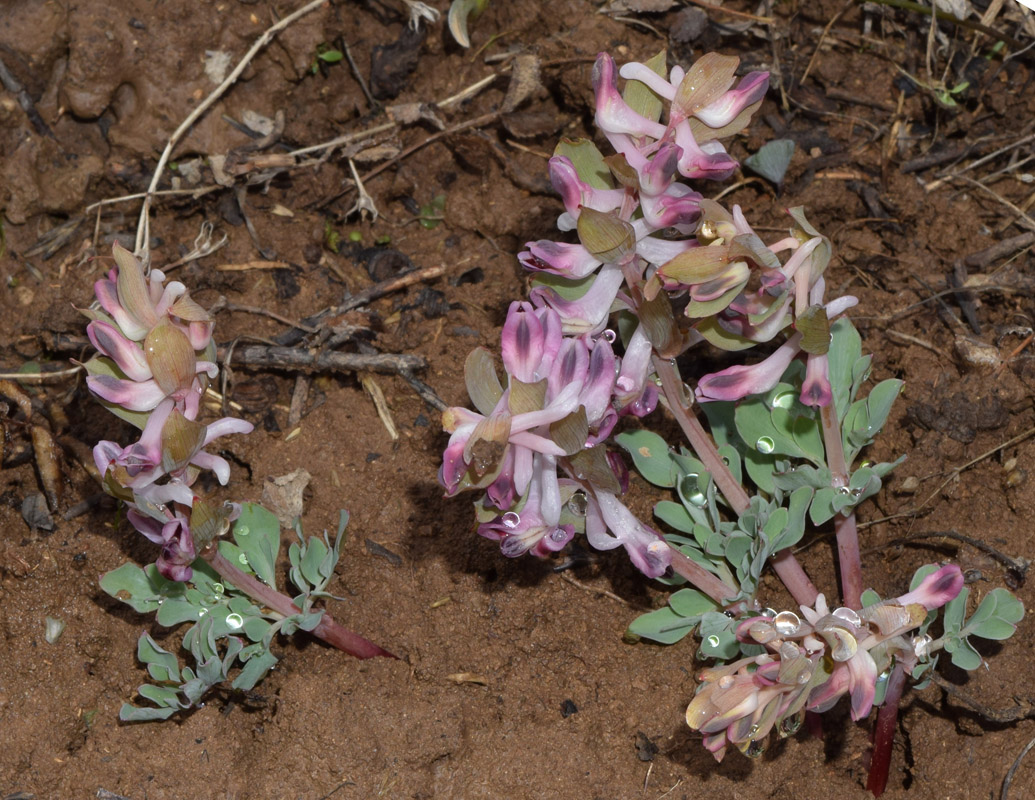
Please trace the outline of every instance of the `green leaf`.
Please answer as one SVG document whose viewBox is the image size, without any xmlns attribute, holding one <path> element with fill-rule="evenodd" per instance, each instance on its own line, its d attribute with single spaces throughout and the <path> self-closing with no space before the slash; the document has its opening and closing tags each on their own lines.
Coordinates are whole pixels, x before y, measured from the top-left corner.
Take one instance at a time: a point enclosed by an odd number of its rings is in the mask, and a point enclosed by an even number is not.
<svg viewBox="0 0 1035 800">
<path fill-rule="evenodd" d="M 862 607 L 865 608 L 879 603 L 881 600 L 880 596 L 872 589 L 867 589 L 862 592 L 861 597 Z"/>
<path fill-rule="evenodd" d="M 168 719 L 176 713 L 180 709 L 177 707 L 164 707 L 160 708 L 138 707 L 132 705 L 128 703 L 124 703 L 121 707 L 119 713 L 119 720 L 126 722 L 140 722 L 162 720 Z"/>
<path fill-rule="evenodd" d="M 249 657 L 243 668 L 230 685 L 236 690 L 249 691 L 274 667 L 278 660 L 274 655 L 267 650 L 263 650 L 260 654 Z"/>
<path fill-rule="evenodd" d="M 667 444 L 659 435 L 647 430 L 640 430 L 622 433 L 615 437 L 616 443 L 628 451 L 638 472 L 649 482 L 659 487 L 672 488 L 676 483 L 676 469 Z"/>
<path fill-rule="evenodd" d="M 271 587 L 276 589 L 275 566 L 280 544 L 280 527 L 276 516 L 266 509 L 256 503 L 243 503 L 241 513 L 233 528 L 233 537 L 240 550 L 247 558 L 248 564 L 257 577 Z"/>
<path fill-rule="evenodd" d="M 943 622 L 944 632 L 946 636 L 954 636 L 962 630 L 969 592 L 968 588 L 964 587 L 954 599 L 949 601 L 944 607 L 943 616 Z"/>
<path fill-rule="evenodd" d="M 951 661 L 958 668 L 970 671 L 976 669 L 981 666 L 982 660 L 980 655 L 966 639 L 952 639 L 946 642 L 945 650 L 951 654 Z"/>
<path fill-rule="evenodd" d="M 632 621 L 627 630 L 628 634 L 639 637 L 646 638 L 664 644 L 672 644 L 679 641 L 687 635 L 692 632 L 697 623 L 697 619 L 689 619 L 678 614 L 668 607 L 664 607 L 644 614 Z"/>
<path fill-rule="evenodd" d="M 793 157 L 795 146 L 794 141 L 789 139 L 770 140 L 755 153 L 744 159 L 744 165 L 760 176 L 779 186 L 782 182 Z"/>
<path fill-rule="evenodd" d="M 138 638 L 137 656 L 139 660 L 147 665 L 148 672 L 155 681 L 178 683 L 180 679 L 180 672 L 178 660 L 173 654 L 163 649 L 145 632 Z"/>
<path fill-rule="evenodd" d="M 341 51 L 334 49 L 328 49 L 321 52 L 317 53 L 317 58 L 327 63 L 337 63 L 343 60 L 344 55 Z"/>
<path fill-rule="evenodd" d="M 102 575 L 99 583 L 103 591 L 129 605 L 138 613 L 149 613 L 158 609 L 162 600 L 161 587 L 151 579 L 145 570 L 132 563 L 127 563 Z"/>
<path fill-rule="evenodd" d="M 156 617 L 157 622 L 164 627 L 173 627 L 187 621 L 196 622 L 201 616 L 199 608 L 184 598 L 169 598 L 164 601 L 158 609 Z"/>
<path fill-rule="evenodd" d="M 812 488 L 807 486 L 798 488 L 791 493 L 787 508 L 787 518 L 782 530 L 776 534 L 769 534 L 769 524 L 766 525 L 766 532 L 770 535 L 772 552 L 777 552 L 797 544 L 803 536 L 805 525 L 805 516 L 811 502 L 814 492 Z"/>
<path fill-rule="evenodd" d="M 637 80 L 628 80 L 623 91 L 623 98 L 627 105 L 636 113 L 650 120 L 656 122 L 660 119 L 663 108 L 662 99 L 645 84 Z M 658 75 L 665 77 L 667 73 L 667 54 L 664 49 L 643 63 Z"/>
<path fill-rule="evenodd" d="M 842 316 L 831 325 L 831 344 L 828 352 L 829 374 L 838 418 L 843 421 L 852 398 L 851 393 L 853 378 L 853 367 L 862 354 L 861 345 L 861 338 L 849 319 Z"/>
<path fill-rule="evenodd" d="M 668 601 L 671 608 L 678 614 L 684 617 L 698 617 L 707 612 L 719 610 L 717 604 L 706 595 L 696 589 L 684 588 L 677 591 L 670 596 Z"/>
<path fill-rule="evenodd" d="M 563 300 L 574 301 L 579 299 L 586 294 L 596 278 L 596 273 L 583 278 L 574 280 L 549 273 L 541 272 L 535 274 L 531 281 L 532 288 L 545 287 L 555 291 Z"/>
<path fill-rule="evenodd" d="M 583 138 L 576 139 L 562 138 L 555 148 L 554 155 L 567 156 L 573 165 L 579 178 L 592 187 L 598 189 L 610 189 L 614 188 L 611 172 L 606 163 L 602 154 L 591 140 Z"/>
<path fill-rule="evenodd" d="M 976 611 L 967 622 L 966 629 L 973 635 L 992 640 L 1001 640 L 1009 638 L 1016 630 L 1016 624 L 1023 618 L 1023 603 L 1007 590 L 1002 588 L 996 588 L 983 598 Z"/>
<path fill-rule="evenodd" d="M 676 530 L 685 533 L 692 533 L 694 529 L 694 521 L 690 516 L 686 508 L 681 504 L 670 501 L 659 501 L 654 508 L 654 516 Z"/>
<path fill-rule="evenodd" d="M 832 519 L 837 512 L 834 502 L 838 499 L 838 494 L 833 488 L 828 486 L 817 490 L 812 500 L 809 511 L 809 515 L 814 525 L 820 525 Z"/>
</svg>

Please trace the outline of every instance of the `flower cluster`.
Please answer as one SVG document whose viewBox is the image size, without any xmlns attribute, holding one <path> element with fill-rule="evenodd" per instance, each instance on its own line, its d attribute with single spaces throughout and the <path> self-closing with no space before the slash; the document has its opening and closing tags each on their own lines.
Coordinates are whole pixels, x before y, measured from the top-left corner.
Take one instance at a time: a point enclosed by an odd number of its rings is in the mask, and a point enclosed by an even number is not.
<svg viewBox="0 0 1035 800">
<path fill-rule="evenodd" d="M 695 238 L 703 198 L 678 178 L 725 178 L 736 165 L 718 140 L 742 129 L 766 93 L 766 74 L 750 73 L 732 90 L 738 59 L 706 55 L 687 73 L 674 67 L 668 83 L 645 65 L 626 65 L 621 74 L 641 81 L 672 104 L 667 126 L 634 110 L 617 90 L 615 61 L 601 53 L 594 69 L 598 124 L 619 154 L 608 165 L 619 185 L 608 178 L 606 188 L 587 181 L 567 154 L 550 160 L 550 177 L 564 204 L 558 228 L 576 232 L 579 242 L 532 241 L 518 259 L 528 270 L 582 282 L 584 292 L 573 298 L 546 284 L 532 289 L 529 303 L 512 303 L 503 329 L 501 354 L 508 378 L 501 385 L 486 351 L 476 351 L 467 362 L 467 387 L 478 412 L 457 407 L 445 411 L 444 427 L 451 435 L 439 477 L 450 496 L 464 489 L 484 489 L 479 534 L 500 542 L 503 554 L 514 557 L 528 551 L 542 557 L 563 547 L 579 528 L 599 550 L 624 546 L 633 562 L 648 576 L 660 576 L 672 561 L 669 547 L 655 530 L 639 521 L 619 499 L 628 480 L 619 458 L 597 446 L 607 439 L 620 415 L 648 415 L 657 405 L 658 389 L 651 377 L 653 355 L 660 350 L 671 356 L 702 337 L 680 335 L 667 308 L 654 303 L 654 314 L 642 313 L 619 358 L 611 347 L 617 335 L 606 326 L 615 307 L 637 310 L 643 282 L 672 260 L 701 247 Z"/>
<path fill-rule="evenodd" d="M 845 694 L 850 696 L 852 719 L 864 719 L 873 707 L 878 677 L 894 660 L 911 665 L 916 663 L 914 645 L 902 635 L 919 627 L 929 612 L 955 598 L 964 583 L 962 573 L 956 565 L 948 565 L 927 577 L 915 590 L 903 596 L 856 611 L 844 606 L 831 611 L 821 593 L 813 607 L 800 606 L 803 619 L 791 611 L 745 619 L 738 626 L 739 640 L 765 646 L 767 653 L 700 671 L 700 686 L 686 713 L 687 725 L 703 734 L 705 747 L 721 761 L 728 743 L 754 755 L 774 727 L 784 736 L 797 730 L 801 711 L 826 712 Z"/>
<path fill-rule="evenodd" d="M 206 425 L 197 421 L 201 399 L 209 380 L 217 375 L 212 338 L 213 324 L 208 314 L 191 298 L 182 282 L 166 282 L 162 271 L 153 269 L 147 277 L 136 257 L 116 243 L 113 253 L 117 268 L 95 284 L 95 293 L 102 310 L 86 310 L 88 337 L 99 353 L 86 363 L 88 388 L 110 409 L 142 430 L 138 441 L 124 447 L 112 441 L 100 441 L 92 452 L 106 490 L 129 505 L 127 517 L 137 530 L 162 547 L 156 566 L 169 580 L 189 580 L 198 540 L 214 537 L 213 517 L 228 523 L 237 513 L 236 508 L 215 510 L 196 502 L 191 487 L 202 469 L 211 469 L 224 486 L 229 478 L 229 464 L 224 459 L 203 450 L 218 437 L 234 433 L 249 433 L 254 426 L 243 420 L 227 417 Z"/>
</svg>

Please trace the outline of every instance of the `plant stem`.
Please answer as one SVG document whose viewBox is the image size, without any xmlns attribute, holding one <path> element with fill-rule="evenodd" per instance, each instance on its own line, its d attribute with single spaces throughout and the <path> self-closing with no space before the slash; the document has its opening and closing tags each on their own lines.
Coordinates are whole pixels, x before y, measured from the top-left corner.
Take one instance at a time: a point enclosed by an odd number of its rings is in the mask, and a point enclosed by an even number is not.
<svg viewBox="0 0 1035 800">
<path fill-rule="evenodd" d="M 653 361 L 656 371 L 662 382 L 662 389 L 668 401 L 669 408 L 688 440 L 694 452 L 711 475 L 717 486 L 738 517 L 749 507 L 749 498 L 742 485 L 738 482 L 717 450 L 714 443 L 694 415 L 689 413 L 683 399 L 683 388 L 682 381 L 673 362 L 655 355 Z"/>
<path fill-rule="evenodd" d="M 226 582 L 246 593 L 258 603 L 285 617 L 300 613 L 301 609 L 288 597 L 241 570 L 221 554 L 215 544 L 211 544 L 199 553 Z M 312 633 L 327 643 L 349 654 L 361 659 L 379 656 L 394 658 L 398 657 L 356 633 L 345 628 L 334 620 L 325 610 L 319 623 Z"/>
<path fill-rule="evenodd" d="M 798 604 L 811 607 L 815 605 L 818 591 L 805 572 L 798 561 L 789 548 L 777 553 L 771 558 L 770 562 L 774 570 Z"/>
<path fill-rule="evenodd" d="M 835 529 L 838 551 L 838 558 L 844 603 L 848 608 L 857 609 L 862 608 L 861 597 L 863 586 L 861 559 L 855 514 L 853 509 L 849 514 L 838 513 L 835 518 Z M 832 486 L 837 490 L 849 485 L 849 470 L 844 454 L 841 430 L 834 403 L 830 402 L 820 408 L 824 443 L 827 461 L 832 477 Z"/>
<path fill-rule="evenodd" d="M 689 558 L 675 547 L 669 544 L 672 555 L 671 567 L 674 571 L 685 578 L 721 606 L 726 607 L 729 599 L 734 597 L 738 594 L 736 590 Z"/>
<path fill-rule="evenodd" d="M 690 414 L 683 400 L 683 385 L 674 363 L 655 355 L 653 361 L 656 371 L 662 382 L 662 389 L 667 399 L 670 410 L 686 436 L 694 452 L 711 475 L 717 486 L 738 516 L 749 508 L 749 499 L 745 490 L 732 473 L 715 446 L 714 442 L 694 415 Z M 793 554 L 787 549 L 777 554 L 770 563 L 798 604 L 813 606 L 818 592 Z"/>
<path fill-rule="evenodd" d="M 879 797 L 885 790 L 889 773 L 891 756 L 899 705 L 905 681 L 905 671 L 900 663 L 896 663 L 888 680 L 884 703 L 879 709 L 874 732 L 872 753 L 867 783 L 867 788 L 875 797 Z"/>
</svg>

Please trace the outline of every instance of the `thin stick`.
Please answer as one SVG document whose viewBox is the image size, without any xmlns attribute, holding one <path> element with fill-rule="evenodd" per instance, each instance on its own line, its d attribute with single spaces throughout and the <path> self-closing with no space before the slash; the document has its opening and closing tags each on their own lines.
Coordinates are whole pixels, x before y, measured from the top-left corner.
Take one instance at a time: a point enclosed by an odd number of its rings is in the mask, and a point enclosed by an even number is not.
<svg viewBox="0 0 1035 800">
<path fill-rule="evenodd" d="M 83 368 L 80 366 L 73 367 L 51 372 L 27 373 L 18 372 L 8 373 L 0 373 L 0 380 L 10 380 L 18 382 L 36 385 L 41 384 L 50 380 L 63 380 L 79 373 Z"/>
<path fill-rule="evenodd" d="M 966 176 L 958 175 L 953 177 L 958 180 L 962 180 L 980 189 L 991 196 L 998 202 L 1012 210 L 1019 217 L 1016 221 L 1022 223 L 1031 230 L 1035 230 L 1035 220 L 1026 212 L 990 188 L 979 182 Z"/>
<path fill-rule="evenodd" d="M 84 213 L 109 205 L 152 197 L 163 196 L 179 196 L 192 195 L 193 199 L 223 188 L 225 188 L 217 184 L 191 189 L 178 189 L 158 190 L 151 192 L 144 192 L 104 199 L 91 204 L 84 209 Z"/>
<path fill-rule="evenodd" d="M 825 39 L 833 26 L 849 8 L 856 4 L 854 0 L 848 0 L 844 6 L 833 16 L 824 28 L 817 42 L 815 50 L 800 80 L 800 84 L 804 84 L 818 57 Z"/>
<path fill-rule="evenodd" d="M 615 601 L 627 607 L 633 607 L 630 602 L 608 590 L 596 588 L 583 583 L 571 576 L 566 571 L 559 574 L 561 579 L 574 586 L 584 591 L 604 597 Z"/>
<path fill-rule="evenodd" d="M 1021 49 L 1024 45 L 1013 37 L 998 31 L 982 23 L 959 19 L 950 13 L 937 10 L 933 13 L 938 20 L 946 21 L 958 26 L 980 32 L 996 40 L 1001 40 L 1016 49 Z M 908 0 L 871 0 L 877 4 L 914 12 L 928 16 L 932 16 L 932 9 Z"/>
<path fill-rule="evenodd" d="M 329 351 L 314 353 L 304 349 L 265 345 L 247 345 L 233 348 L 232 361 L 237 366 L 276 368 L 293 370 L 304 369 L 324 371 L 376 372 L 390 374 L 397 374 L 426 368 L 426 362 L 422 357 L 410 354 L 364 354 Z M 217 359 L 222 363 L 227 355 L 228 347 L 220 346 L 217 350 Z"/>
<path fill-rule="evenodd" d="M 230 74 L 198 107 L 194 109 L 173 133 L 161 155 L 151 181 L 141 210 L 136 237 L 135 248 L 136 255 L 148 263 L 149 259 L 149 213 L 153 196 L 174 148 L 182 137 L 199 118 L 233 85 L 256 55 L 279 32 L 301 17 L 325 4 L 328 0 L 314 0 L 285 17 L 266 30 L 256 41 Z"/>
<path fill-rule="evenodd" d="M 688 0 L 688 2 L 707 11 L 725 14 L 737 18 L 749 20 L 763 24 L 772 25 L 775 21 L 773 17 L 762 16 L 717 6 L 713 3 L 706 0 Z"/>
<path fill-rule="evenodd" d="M 1033 738 L 1022 750 L 1009 770 L 1004 780 L 1001 795 L 1001 800 L 1008 800 L 1009 789 L 1012 782 L 1013 778 L 1023 759 L 1035 746 L 1035 738 Z"/>
<path fill-rule="evenodd" d="M 1000 451 L 1035 435 L 1035 427 L 1034 427 L 1006 441 L 966 463 L 952 470 L 947 478 L 922 503 L 911 509 L 864 523 L 864 525 L 868 526 L 904 517 L 916 515 L 941 492 L 941 490 L 964 471 Z"/>
</svg>

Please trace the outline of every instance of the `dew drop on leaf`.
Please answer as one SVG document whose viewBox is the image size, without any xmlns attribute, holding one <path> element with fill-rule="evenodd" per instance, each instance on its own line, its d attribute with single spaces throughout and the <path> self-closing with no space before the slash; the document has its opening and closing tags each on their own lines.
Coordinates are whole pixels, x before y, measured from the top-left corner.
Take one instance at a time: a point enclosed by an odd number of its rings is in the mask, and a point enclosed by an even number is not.
<svg viewBox="0 0 1035 800">
<path fill-rule="evenodd" d="M 501 519 L 503 525 L 508 528 L 513 529 L 519 525 L 521 520 L 520 515 L 515 512 L 506 512 Z"/>
<path fill-rule="evenodd" d="M 226 622 L 228 627 L 235 630 L 241 628 L 244 623 L 243 617 L 239 614 L 235 613 L 231 613 L 226 618 Z"/>
<path fill-rule="evenodd" d="M 771 437 L 763 436 L 758 439 L 755 444 L 755 447 L 757 451 L 763 454 L 772 454 L 775 448 L 775 442 Z"/>
<path fill-rule="evenodd" d="M 567 504 L 569 511 L 577 516 L 581 517 L 586 515 L 588 507 L 588 500 L 584 492 L 576 492 L 569 500 Z"/>
</svg>

